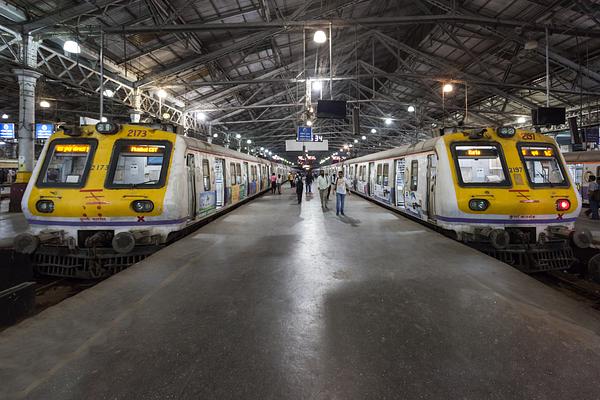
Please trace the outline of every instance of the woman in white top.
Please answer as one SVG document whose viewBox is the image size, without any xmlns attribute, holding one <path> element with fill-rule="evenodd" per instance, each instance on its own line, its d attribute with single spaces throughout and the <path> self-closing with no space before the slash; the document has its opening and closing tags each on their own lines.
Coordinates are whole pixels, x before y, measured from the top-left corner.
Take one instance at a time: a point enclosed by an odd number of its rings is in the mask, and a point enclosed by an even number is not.
<svg viewBox="0 0 600 400">
<path fill-rule="evenodd" d="M 346 194 L 349 194 L 349 190 L 350 188 L 344 176 L 343 171 L 339 171 L 335 186 L 336 190 L 336 215 L 340 215 L 344 216 L 344 203 Z"/>
</svg>

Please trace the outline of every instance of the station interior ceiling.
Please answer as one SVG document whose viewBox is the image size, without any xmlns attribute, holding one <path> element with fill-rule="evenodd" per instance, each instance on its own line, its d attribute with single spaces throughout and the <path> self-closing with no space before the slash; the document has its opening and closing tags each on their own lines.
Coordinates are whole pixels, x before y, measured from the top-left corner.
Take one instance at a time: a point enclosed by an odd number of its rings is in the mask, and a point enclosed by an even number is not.
<svg viewBox="0 0 600 400">
<path fill-rule="evenodd" d="M 23 34 L 30 35 L 34 44 L 28 50 L 38 52 L 31 67 L 42 74 L 36 89 L 36 100 L 48 100 L 50 107 L 36 109 L 36 121 L 71 122 L 82 116 L 99 117 L 99 92 L 104 91 L 104 114 L 117 121 L 127 119 L 133 107 L 142 110 L 144 117 L 166 119 L 184 127 L 186 133 L 259 154 L 263 148 L 285 156 L 285 139 L 295 139 L 296 127 L 306 123 L 308 109 L 319 99 L 345 100 L 360 112 L 360 132 L 353 131 L 352 120 L 314 120 L 313 130 L 329 141 L 329 153 L 354 143 L 349 153 L 359 155 L 422 140 L 437 134 L 441 126 L 531 126 L 531 110 L 545 105 L 566 107 L 568 116 L 578 116 L 580 125 L 598 123 L 600 108 L 600 5 L 590 0 L 202 0 L 78 0 L 10 0 L 1 2 L 0 27 L 0 110 L 13 118 L 19 113 L 19 87 L 13 69 L 23 67 Z M 80 43 L 81 53 L 67 53 L 62 48 L 66 39 Z M 313 41 L 316 30 L 323 30 L 328 40 L 320 44 Z M 446 84 L 452 84 L 453 91 L 443 92 Z M 547 70 L 551 89 L 547 99 Z M 98 60 L 102 51 L 103 74 Z"/>
</svg>

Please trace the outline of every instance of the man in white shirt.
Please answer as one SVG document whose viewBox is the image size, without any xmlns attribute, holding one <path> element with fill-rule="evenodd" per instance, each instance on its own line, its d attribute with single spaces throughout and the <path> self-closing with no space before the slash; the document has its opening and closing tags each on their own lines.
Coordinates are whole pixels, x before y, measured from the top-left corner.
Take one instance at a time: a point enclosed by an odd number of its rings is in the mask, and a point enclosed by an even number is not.
<svg viewBox="0 0 600 400">
<path fill-rule="evenodd" d="M 346 194 L 349 194 L 349 190 L 350 188 L 344 176 L 343 171 L 339 171 L 335 186 L 336 190 L 336 215 L 340 215 L 344 216 L 344 203 Z"/>
<path fill-rule="evenodd" d="M 329 183 L 325 176 L 325 173 L 322 169 L 317 179 L 317 184 L 320 196 L 321 204 L 323 210 L 328 208 L 326 202 L 326 193 L 329 186 Z"/>
</svg>

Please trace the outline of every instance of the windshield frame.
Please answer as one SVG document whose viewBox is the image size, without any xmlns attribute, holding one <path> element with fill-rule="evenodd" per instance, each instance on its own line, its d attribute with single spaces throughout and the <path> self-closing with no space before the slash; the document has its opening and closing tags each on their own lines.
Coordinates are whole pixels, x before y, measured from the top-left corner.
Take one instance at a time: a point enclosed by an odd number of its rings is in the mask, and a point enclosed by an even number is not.
<svg viewBox="0 0 600 400">
<path fill-rule="evenodd" d="M 172 143 L 166 140 L 142 140 L 120 139 L 114 143 L 109 165 L 108 172 L 105 180 L 104 187 L 110 189 L 130 189 L 134 188 L 151 189 L 156 189 L 161 188 L 165 185 L 171 157 Z M 156 183 L 140 184 L 142 183 L 134 184 L 130 183 L 126 184 L 118 183 L 113 182 L 116 171 L 118 160 L 123 148 L 131 145 L 145 146 L 150 145 L 158 145 L 165 146 L 165 151 L 163 154 L 163 160 L 159 179 Z"/>
<path fill-rule="evenodd" d="M 492 141 L 463 141 L 459 142 L 453 142 L 451 145 L 451 152 L 454 162 L 455 170 L 459 186 L 467 188 L 478 188 L 499 187 L 508 188 L 512 187 L 512 183 L 502 145 L 500 143 Z M 504 176 L 504 181 L 498 182 L 465 183 L 463 180 L 456 148 L 460 146 L 471 146 L 475 147 L 480 146 L 491 146 L 497 149 Z"/>
<path fill-rule="evenodd" d="M 85 186 L 89 177 L 89 173 L 93 162 L 98 143 L 97 139 L 87 138 L 59 138 L 51 141 L 44 156 L 44 161 L 42 165 L 36 181 L 36 187 L 43 188 L 81 188 Z M 90 149 L 86 163 L 82 173 L 82 176 L 79 182 L 75 183 L 61 182 L 63 183 L 44 182 L 44 177 L 46 176 L 48 167 L 52 158 L 53 159 L 55 147 L 60 144 L 86 144 L 90 146 Z"/>
<path fill-rule="evenodd" d="M 562 157 L 560 157 L 557 148 L 552 143 L 536 142 L 518 142 L 517 147 L 518 153 L 529 184 L 531 188 L 567 188 L 571 187 L 571 183 L 569 175 L 565 170 L 565 164 Z M 526 160 L 522 153 L 522 147 L 535 147 L 537 146 L 544 147 L 548 147 L 552 149 L 554 153 L 553 158 L 557 161 L 563 177 L 563 183 L 537 183 L 533 182 L 526 164 Z"/>
</svg>

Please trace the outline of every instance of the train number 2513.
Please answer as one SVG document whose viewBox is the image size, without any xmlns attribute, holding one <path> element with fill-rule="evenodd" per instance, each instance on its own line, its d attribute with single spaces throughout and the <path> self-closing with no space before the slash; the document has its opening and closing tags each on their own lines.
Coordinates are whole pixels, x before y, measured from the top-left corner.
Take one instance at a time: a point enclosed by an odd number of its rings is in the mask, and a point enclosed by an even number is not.
<svg viewBox="0 0 600 400">
<path fill-rule="evenodd" d="M 147 131 L 145 130 L 139 130 L 129 129 L 127 133 L 127 137 L 146 137 L 147 135 Z"/>
</svg>

